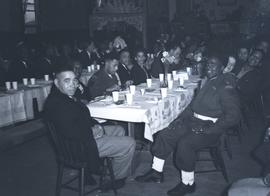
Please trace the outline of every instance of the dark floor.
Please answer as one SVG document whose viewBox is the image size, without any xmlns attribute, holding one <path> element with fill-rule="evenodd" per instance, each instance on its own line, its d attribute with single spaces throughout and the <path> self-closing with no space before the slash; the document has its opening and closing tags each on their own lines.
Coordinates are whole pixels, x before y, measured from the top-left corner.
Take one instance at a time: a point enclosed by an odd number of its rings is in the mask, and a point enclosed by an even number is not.
<svg viewBox="0 0 270 196">
<path fill-rule="evenodd" d="M 33 121 L 14 128 L 7 128 L 1 131 L 2 136 L 0 140 L 0 147 L 4 140 L 5 150 L 1 152 L 0 171 L 0 196 L 54 196 L 56 177 L 56 164 L 53 152 L 40 121 Z M 236 138 L 232 138 L 231 141 L 233 152 L 233 158 L 231 161 L 224 151 L 224 156 L 229 177 L 230 183 L 227 184 L 220 173 L 202 174 L 196 174 L 197 191 L 191 196 L 217 196 L 221 195 L 231 182 L 241 178 L 259 176 L 260 168 L 257 163 L 250 158 L 250 152 L 258 142 L 262 128 L 262 124 L 257 120 L 253 119 L 250 124 L 250 129 L 243 137 L 242 144 Z M 179 176 L 177 171 L 173 165 L 171 159 L 166 162 L 165 171 L 165 182 L 161 184 L 142 184 L 138 183 L 133 180 L 134 176 L 141 174 L 150 169 L 151 159 L 150 154 L 146 152 L 137 156 L 141 163 L 135 172 L 135 175 L 129 178 L 125 187 L 119 190 L 119 196 L 165 196 L 167 190 L 173 187 L 179 180 Z M 69 196 L 78 195 L 70 190 L 63 190 L 62 195 Z M 26 137 L 34 126 L 38 131 L 30 137 Z M 76 173 L 73 171 L 67 171 L 65 177 L 70 177 Z M 114 195 L 110 192 L 108 193 L 95 193 L 91 195 Z M 200 168 L 212 166 L 205 163 L 197 166 Z M 12 138 L 16 142 L 6 142 Z M 21 144 L 14 147 L 12 143 Z M 16 137 L 21 139 L 14 139 Z M 23 141 L 28 140 L 27 143 Z M 6 140 L 2 138 L 8 138 Z M 13 137 L 8 137 L 10 135 Z"/>
</svg>

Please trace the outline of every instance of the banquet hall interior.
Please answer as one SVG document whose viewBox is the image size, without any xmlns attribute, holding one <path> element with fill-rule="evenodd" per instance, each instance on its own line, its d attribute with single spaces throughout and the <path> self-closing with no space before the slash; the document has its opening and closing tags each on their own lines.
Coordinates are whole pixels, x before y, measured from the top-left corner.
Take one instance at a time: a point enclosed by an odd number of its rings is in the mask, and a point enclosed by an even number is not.
<svg viewBox="0 0 270 196">
<path fill-rule="evenodd" d="M 159 183 L 151 182 L 140 182 L 136 179 L 151 169 L 153 158 L 152 146 L 160 132 L 175 130 L 181 131 L 182 124 L 174 123 L 193 102 L 208 83 L 207 74 L 207 67 L 211 58 L 219 59 L 223 69 L 221 75 L 229 78 L 229 83 L 236 93 L 240 112 L 238 121 L 220 134 L 218 144 L 205 149 L 199 149 L 196 158 L 195 177 L 196 187 L 195 191 L 185 194 L 189 196 L 270 196 L 270 47 L 270 1 L 266 0 L 38 0 L 1 0 L 0 13 L 0 196 L 50 196 L 57 195 L 57 183 L 59 179 L 59 164 L 62 160 L 60 156 L 51 130 L 45 118 L 46 102 L 55 87 L 62 92 L 58 81 L 62 71 L 71 70 L 76 79 L 76 85 L 81 103 L 102 126 L 120 126 L 124 128 L 125 134 L 137 141 L 130 168 L 123 187 L 104 191 L 99 180 L 100 175 L 91 174 L 92 184 L 85 184 L 78 180 L 71 183 L 74 187 L 81 186 L 87 191 L 99 187 L 88 195 L 112 196 L 158 196 L 173 195 L 166 192 L 179 182 L 181 171 L 176 165 L 178 149 L 167 157 L 164 167 L 164 181 Z M 77 167 L 71 167 L 64 170 L 62 178 L 63 182 L 81 174 Z M 60 195 L 71 196 L 80 194 L 76 191 L 62 188 Z M 110 160 L 115 159 L 108 156 L 107 164 L 101 166 L 109 169 L 104 178 L 110 180 Z M 111 79 L 115 81 L 115 85 L 109 87 L 106 83 Z M 218 101 L 210 104 L 224 106 L 224 102 Z M 107 73 L 109 77 L 105 80 L 103 74 Z"/>
</svg>

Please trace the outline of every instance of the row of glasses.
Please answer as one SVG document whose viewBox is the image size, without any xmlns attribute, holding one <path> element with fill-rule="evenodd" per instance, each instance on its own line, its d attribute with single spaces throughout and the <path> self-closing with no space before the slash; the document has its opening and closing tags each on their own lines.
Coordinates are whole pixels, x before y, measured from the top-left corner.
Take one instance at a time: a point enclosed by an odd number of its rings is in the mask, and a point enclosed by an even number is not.
<svg viewBox="0 0 270 196">
<path fill-rule="evenodd" d="M 128 93 L 125 95 L 126 99 L 128 105 L 131 105 L 133 101 L 133 95 L 135 95 L 136 90 L 136 86 L 134 85 L 130 85 L 129 89 L 129 93 Z M 119 93 L 118 91 L 114 91 L 113 93 L 112 91 L 113 102 L 116 103 L 119 101 Z"/>
<path fill-rule="evenodd" d="M 12 89 L 17 90 L 18 90 L 18 82 L 16 81 L 11 81 L 13 82 L 7 81 L 5 82 L 6 90 L 8 91 Z"/>
<path fill-rule="evenodd" d="M 97 70 L 100 70 L 100 65 L 98 64 L 96 65 L 92 64 L 91 66 L 87 66 L 87 71 L 90 72 Z"/>
<path fill-rule="evenodd" d="M 184 77 L 180 76 L 182 75 L 178 75 L 176 71 L 172 71 L 172 73 L 168 73 L 166 78 L 167 84 L 168 85 L 164 86 L 161 85 L 160 90 L 161 98 L 163 99 L 167 97 L 168 93 L 168 88 L 169 90 L 173 89 L 174 80 L 175 81 L 179 80 L 180 87 L 183 87 L 184 83 L 184 80 L 188 78 Z M 133 100 L 133 96 L 135 95 L 136 90 L 136 86 L 134 85 L 130 85 L 129 88 L 129 93 L 125 94 L 125 98 L 128 105 L 132 105 Z M 118 91 L 114 91 L 113 93 L 112 91 L 113 102 L 116 103 L 119 101 L 119 93 Z M 152 87 L 152 79 L 150 78 L 149 77 L 146 81 L 146 85 L 148 89 Z M 163 82 L 164 84 L 165 79 L 164 74 L 159 74 L 159 80 L 162 85 Z M 190 67 L 188 67 L 186 71 L 188 76 L 190 76 L 192 71 Z M 140 91 L 143 97 L 146 91 L 146 89 L 145 88 L 141 88 Z"/>
<path fill-rule="evenodd" d="M 8 91 L 12 89 L 14 90 L 18 90 L 18 82 L 16 81 L 11 81 L 13 82 L 7 81 L 5 82 L 6 90 L 8 90 Z M 23 78 L 22 81 L 24 86 L 27 86 L 28 84 L 29 79 L 27 78 Z M 36 79 L 34 78 L 30 78 L 30 85 L 35 85 L 36 83 Z M 46 82 L 49 81 L 49 75 L 44 75 L 44 79 Z"/>
<path fill-rule="evenodd" d="M 128 92 L 125 96 L 126 100 L 128 105 L 131 105 L 133 101 L 133 94 L 129 93 Z M 119 92 L 118 91 L 114 91 L 112 92 L 113 102 L 116 103 L 119 101 Z"/>
<path fill-rule="evenodd" d="M 166 98 L 168 94 L 168 88 L 169 90 L 173 89 L 173 84 L 178 78 L 176 70 L 171 73 L 168 73 L 167 76 L 167 86 L 161 86 L 160 90 L 161 96 L 162 99 Z M 136 86 L 134 85 L 130 85 L 129 89 L 129 93 L 126 94 L 126 100 L 128 105 L 131 105 L 133 101 L 133 95 L 135 95 L 136 90 Z M 118 91 L 114 91 L 113 93 L 112 91 L 113 100 L 115 103 L 119 101 L 119 93 Z M 152 79 L 150 78 L 149 77 L 146 81 L 147 88 L 151 88 L 152 86 Z M 161 84 L 164 83 L 165 79 L 164 74 L 159 74 L 159 80 Z M 180 76 L 179 79 L 179 83 L 183 88 L 185 78 Z M 187 74 L 190 75 L 192 70 L 188 66 L 187 70 Z M 145 90 L 143 87 L 140 91 L 142 96 L 145 94 Z"/>
</svg>

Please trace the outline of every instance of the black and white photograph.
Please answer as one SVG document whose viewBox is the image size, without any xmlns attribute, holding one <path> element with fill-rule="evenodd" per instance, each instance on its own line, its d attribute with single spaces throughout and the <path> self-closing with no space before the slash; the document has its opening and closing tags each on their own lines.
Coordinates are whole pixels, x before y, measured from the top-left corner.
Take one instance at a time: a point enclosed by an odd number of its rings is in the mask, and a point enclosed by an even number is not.
<svg viewBox="0 0 270 196">
<path fill-rule="evenodd" d="M 184 196 L 270 196 L 270 0 L 0 0 L 0 196 Z"/>
</svg>

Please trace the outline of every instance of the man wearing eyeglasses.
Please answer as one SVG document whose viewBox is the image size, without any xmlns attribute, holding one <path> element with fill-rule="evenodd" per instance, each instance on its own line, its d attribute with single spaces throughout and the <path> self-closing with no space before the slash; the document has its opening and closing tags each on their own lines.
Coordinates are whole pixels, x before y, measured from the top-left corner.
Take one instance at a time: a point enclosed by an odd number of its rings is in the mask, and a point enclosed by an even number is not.
<svg viewBox="0 0 270 196">
<path fill-rule="evenodd" d="M 135 141 L 130 137 L 125 136 L 125 130 L 120 126 L 112 125 L 114 126 L 103 126 L 90 116 L 90 111 L 75 95 L 78 85 L 78 81 L 71 67 L 61 67 L 56 73 L 56 77 L 51 92 L 46 101 L 44 110 L 46 119 L 53 123 L 56 129 L 56 131 L 66 136 L 80 141 L 89 141 L 90 143 L 92 153 L 91 160 L 91 165 L 93 166 L 98 164 L 99 157 L 113 157 L 113 169 L 116 181 L 114 184 L 110 181 L 101 187 L 104 190 L 110 190 L 113 186 L 116 188 L 120 188 L 124 186 L 126 177 L 127 177 L 131 163 L 135 148 Z"/>
</svg>

